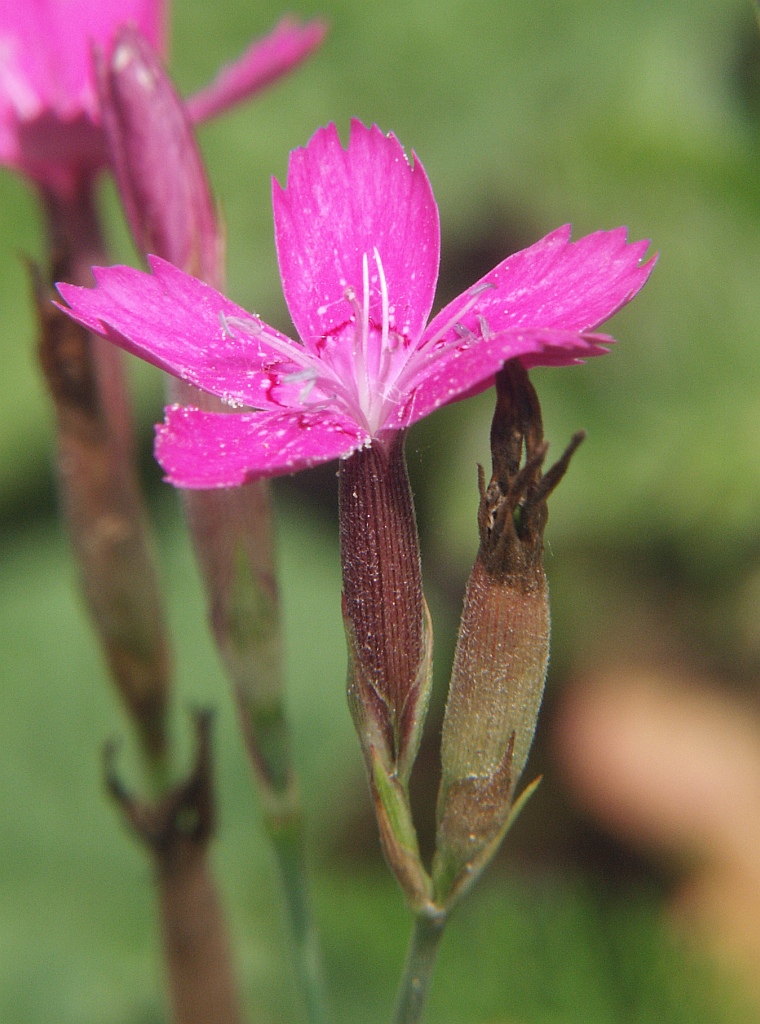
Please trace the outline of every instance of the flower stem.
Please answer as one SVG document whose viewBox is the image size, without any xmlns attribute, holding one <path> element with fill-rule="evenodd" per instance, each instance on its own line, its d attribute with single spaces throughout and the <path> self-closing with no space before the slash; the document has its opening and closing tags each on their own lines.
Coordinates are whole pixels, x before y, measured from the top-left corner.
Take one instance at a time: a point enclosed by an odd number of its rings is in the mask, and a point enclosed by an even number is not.
<svg viewBox="0 0 760 1024">
<path fill-rule="evenodd" d="M 419 913 L 416 917 L 405 964 L 404 972 L 399 989 L 392 1024 L 418 1024 L 422 1021 L 428 992 L 431 983 L 439 945 L 446 922 L 446 913 L 438 910 Z"/>
<path fill-rule="evenodd" d="M 285 822 L 270 813 L 267 825 L 281 877 L 291 938 L 293 960 L 308 1024 L 327 1024 L 330 1019 L 327 1006 L 326 986 L 323 974 L 320 945 L 313 916 L 309 890 L 301 815 L 297 811 Z"/>
<path fill-rule="evenodd" d="M 153 863 L 167 985 L 173 1024 L 243 1024 L 244 1020 L 235 981 L 229 940 L 223 907 L 213 877 L 208 854 L 215 827 L 215 805 L 213 789 L 211 737 L 211 716 L 209 712 L 197 712 L 195 716 L 196 743 L 195 766 L 185 779 L 164 790 L 158 799 L 142 800 L 131 795 L 121 781 L 115 766 L 113 745 L 107 746 L 105 765 L 107 786 L 135 836 L 149 852 Z"/>
</svg>

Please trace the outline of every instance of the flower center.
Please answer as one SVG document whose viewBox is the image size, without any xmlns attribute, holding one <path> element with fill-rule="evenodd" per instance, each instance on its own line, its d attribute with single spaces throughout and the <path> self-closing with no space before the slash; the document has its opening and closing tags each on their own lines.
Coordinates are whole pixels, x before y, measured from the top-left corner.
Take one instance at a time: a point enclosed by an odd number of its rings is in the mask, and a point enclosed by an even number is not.
<svg viewBox="0 0 760 1024">
<path fill-rule="evenodd" d="M 380 295 L 380 326 L 371 316 L 371 286 L 368 254 L 362 254 L 362 293 L 360 302 L 354 287 L 348 285 L 343 296 L 353 309 L 353 335 L 351 351 L 353 363 L 353 380 L 356 408 L 370 433 L 374 434 L 382 424 L 387 397 L 387 376 L 391 354 L 390 335 L 390 313 L 387 282 L 379 253 L 376 246 L 372 252 L 377 274 L 373 278 L 377 283 Z"/>
<path fill-rule="evenodd" d="M 352 284 L 345 287 L 343 297 L 352 309 L 352 318 L 325 339 L 318 358 L 322 371 L 313 378 L 318 387 L 312 394 L 312 380 L 302 389 L 301 400 L 314 406 L 320 402 L 340 405 L 374 437 L 402 402 L 413 400 L 414 392 L 437 359 L 450 350 L 467 348 L 492 334 L 483 316 L 477 316 L 475 332 L 460 322 L 475 309 L 482 293 L 495 287 L 491 282 L 484 282 L 471 288 L 464 302 L 446 323 L 420 347 L 410 343 L 407 326 L 398 331 L 395 324 L 395 310 L 390 304 L 387 280 L 379 250 L 374 246 L 371 259 L 366 252 L 362 257 L 362 277 L 361 294 Z M 297 374 L 297 379 L 306 381 L 307 375 Z"/>
<path fill-rule="evenodd" d="M 395 321 L 396 310 L 390 303 L 387 280 L 378 248 L 373 247 L 374 274 L 367 253 L 362 256 L 361 296 L 352 284 L 344 288 L 343 299 L 351 308 L 351 315 L 338 326 L 308 345 L 279 336 L 258 318 L 240 318 L 219 313 L 220 324 L 226 337 L 235 338 L 233 328 L 262 341 L 271 352 L 269 369 L 272 384 L 267 388 L 271 400 L 286 408 L 302 406 L 312 411 L 331 409 L 348 415 L 371 435 L 375 437 L 402 403 L 413 402 L 416 391 L 437 360 L 448 351 L 467 348 L 492 334 L 484 317 L 476 314 L 474 331 L 461 321 L 476 308 L 481 293 L 496 286 L 487 281 L 474 286 L 451 318 L 421 344 L 412 344 L 407 323 L 399 330 Z"/>
</svg>

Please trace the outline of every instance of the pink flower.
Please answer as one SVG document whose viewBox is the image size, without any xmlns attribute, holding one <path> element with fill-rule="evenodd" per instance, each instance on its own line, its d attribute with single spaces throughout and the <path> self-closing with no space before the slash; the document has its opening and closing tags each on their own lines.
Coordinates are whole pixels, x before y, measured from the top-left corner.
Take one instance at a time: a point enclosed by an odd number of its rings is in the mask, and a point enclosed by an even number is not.
<svg viewBox="0 0 760 1024">
<path fill-rule="evenodd" d="M 163 51 L 165 13 L 163 0 L 0 0 L 0 162 L 61 194 L 70 195 L 80 181 L 108 162 L 101 130 L 92 60 L 93 47 L 109 52 L 118 27 L 131 22 L 156 50 Z M 204 120 L 270 83 L 304 59 L 323 40 L 324 26 L 315 20 L 302 26 L 292 19 L 284 19 L 269 36 L 257 41 L 207 89 L 189 102 L 192 120 Z"/>
<path fill-rule="evenodd" d="M 642 262 L 648 242 L 626 243 L 626 229 L 598 232 L 571 243 L 569 226 L 556 230 L 531 247 L 506 259 L 426 324 L 433 302 L 439 263 L 439 212 L 420 160 L 410 165 L 397 139 L 353 121 L 348 149 L 343 150 L 334 124 L 319 130 L 306 147 L 291 153 L 286 188 L 272 183 L 276 242 L 285 298 L 302 343 L 293 341 L 204 284 L 153 256 L 150 275 L 127 267 L 95 268 L 96 288 L 58 287 L 74 318 L 136 354 L 231 404 L 255 409 L 231 415 L 172 405 L 158 430 L 156 454 L 170 481 L 180 487 L 203 488 L 235 486 L 257 478 L 284 474 L 350 454 L 377 439 L 387 439 L 443 405 L 488 388 L 506 359 L 520 357 L 525 366 L 570 364 L 605 351 L 612 338 L 590 332 L 629 301 L 645 283 L 655 261 Z"/>
</svg>

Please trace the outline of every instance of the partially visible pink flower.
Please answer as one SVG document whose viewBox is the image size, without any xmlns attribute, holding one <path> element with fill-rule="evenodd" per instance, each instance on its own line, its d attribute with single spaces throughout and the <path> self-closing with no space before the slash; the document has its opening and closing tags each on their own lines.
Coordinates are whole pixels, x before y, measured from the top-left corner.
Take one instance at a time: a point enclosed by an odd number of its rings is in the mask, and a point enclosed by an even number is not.
<svg viewBox="0 0 760 1024">
<path fill-rule="evenodd" d="M 164 49 L 165 3 L 161 0 L 0 0 L 0 162 L 31 178 L 34 182 L 64 195 L 70 195 L 81 180 L 108 162 L 101 130 L 92 60 L 93 48 L 109 53 L 117 28 L 131 22 L 159 53 Z M 323 39 L 325 28 L 318 20 L 301 25 L 293 19 L 284 19 L 269 36 L 257 41 L 209 87 L 196 97 L 193 120 L 208 118 L 257 91 L 301 62 Z"/>
<path fill-rule="evenodd" d="M 154 47 L 163 49 L 164 5 L 154 0 L 0 0 L 0 161 L 50 187 L 60 190 L 70 189 L 72 174 L 102 165 L 106 155 L 99 130 L 96 91 L 91 65 L 92 45 L 107 48 L 118 25 L 132 20 Z"/>
<path fill-rule="evenodd" d="M 273 183 L 275 234 L 285 298 L 302 343 L 295 342 L 199 281 L 153 256 L 150 275 L 127 267 L 95 268 L 97 288 L 58 287 L 74 318 L 136 354 L 234 405 L 254 409 L 230 415 L 177 406 L 168 407 L 165 425 L 158 428 L 157 456 L 172 484 L 194 488 L 226 487 L 293 471 L 349 454 L 374 441 L 386 439 L 442 406 L 488 387 L 505 361 L 519 356 L 525 366 L 570 364 L 605 352 L 612 339 L 593 330 L 629 301 L 646 282 L 655 260 L 642 263 L 648 242 L 627 243 L 625 228 L 595 233 L 571 243 L 569 226 L 556 230 L 531 247 L 508 258 L 427 322 L 434 296 L 439 264 L 439 214 L 425 171 L 416 156 L 411 166 L 396 138 L 353 121 L 348 149 L 342 147 L 334 124 L 319 130 L 306 147 L 291 153 L 286 188 Z"/>
</svg>

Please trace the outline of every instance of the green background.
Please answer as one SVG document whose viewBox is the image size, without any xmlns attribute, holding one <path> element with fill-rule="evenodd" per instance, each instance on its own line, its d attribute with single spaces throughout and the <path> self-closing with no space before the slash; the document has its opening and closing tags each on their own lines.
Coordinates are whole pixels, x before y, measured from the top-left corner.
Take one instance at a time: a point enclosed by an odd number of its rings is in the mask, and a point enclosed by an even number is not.
<svg viewBox="0 0 760 1024">
<path fill-rule="evenodd" d="M 284 180 L 288 152 L 332 119 L 344 136 L 352 115 L 392 131 L 423 160 L 440 206 L 443 235 L 442 297 L 463 288 L 504 255 L 570 220 L 577 234 L 626 223 L 632 238 L 650 237 L 661 259 L 643 294 L 611 323 L 620 343 L 610 355 L 582 367 L 533 373 L 556 451 L 579 426 L 590 435 L 553 502 L 548 538 L 555 638 L 549 707 L 567 672 L 624 641 L 626 617 L 667 608 L 671 643 L 740 684 L 751 686 L 760 662 L 760 531 L 760 286 L 760 45 L 751 5 L 743 0 L 565 0 L 399 1 L 369 5 L 327 0 L 289 7 L 300 16 L 324 15 L 331 28 L 322 51 L 287 81 L 200 131 L 201 142 L 228 231 L 228 292 L 238 302 L 287 330 L 273 247 L 269 178 Z M 75 574 L 54 516 L 50 415 L 37 373 L 24 256 L 43 257 L 36 199 L 24 183 L 5 172 L 0 177 L 0 515 L 2 522 L 0 781 L 0 1019 L 9 1023 L 146 1024 L 164 1019 L 148 865 L 122 828 L 102 792 L 98 758 L 105 738 L 127 732 L 77 597 Z M 695 953 L 678 948 L 660 926 L 663 877 L 638 867 L 617 882 L 567 852 L 552 816 L 561 782 L 544 758 L 542 726 L 533 770 L 549 766 L 547 779 L 511 838 L 516 851 L 541 850 L 544 831 L 554 855 L 506 858 L 461 909 L 446 937 L 432 998 L 430 1021 L 534 1024 L 744 1020 L 745 1011 Z M 338 1021 L 371 1022 L 387 1017 L 409 926 L 399 894 L 379 863 L 360 762 L 343 697 L 344 660 L 331 469 L 279 487 L 280 535 L 292 716 L 309 815 L 318 908 Z M 295 1016 L 274 875 L 224 679 L 203 631 L 204 607 L 175 499 L 145 461 L 176 648 L 179 709 L 197 702 L 216 706 L 221 822 L 215 857 L 235 939 L 240 977 L 256 1021 L 283 1022 Z M 487 460 L 491 397 L 486 395 L 440 412 L 412 432 L 409 453 L 423 536 L 423 556 L 439 637 L 439 677 L 443 685 L 463 581 L 475 551 L 475 463 Z M 285 12 L 269 3 L 184 1 L 173 12 L 171 69 L 185 94 L 200 86 Z M 162 405 L 159 374 L 135 366 L 135 394 L 145 450 Z M 102 196 L 115 259 L 135 259 L 108 186 Z"/>
</svg>

